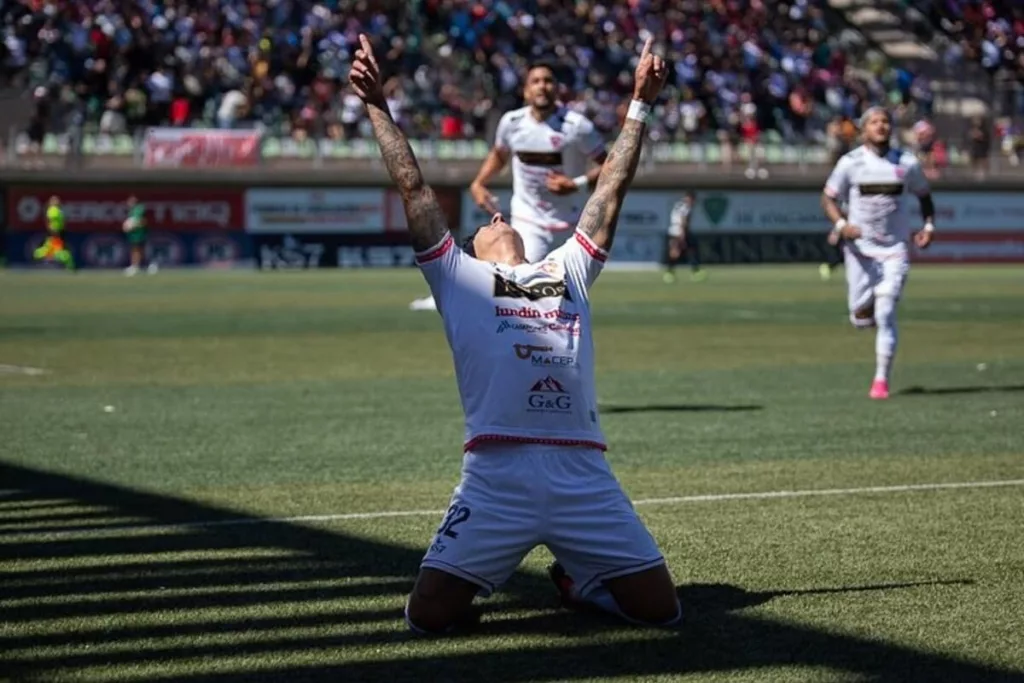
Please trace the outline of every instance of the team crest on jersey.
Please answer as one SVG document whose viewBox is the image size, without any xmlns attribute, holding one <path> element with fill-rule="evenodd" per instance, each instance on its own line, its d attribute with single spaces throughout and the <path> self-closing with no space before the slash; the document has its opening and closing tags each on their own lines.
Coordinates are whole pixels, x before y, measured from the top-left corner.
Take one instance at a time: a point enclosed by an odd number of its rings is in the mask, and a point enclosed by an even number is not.
<svg viewBox="0 0 1024 683">
<path fill-rule="evenodd" d="M 538 265 L 539 270 L 558 279 L 564 278 L 564 268 L 560 263 L 554 260 L 547 260 Z"/>
<path fill-rule="evenodd" d="M 550 141 L 553 147 L 557 150 L 562 146 L 564 140 L 562 136 L 558 135 L 553 135 L 550 137 Z"/>
<path fill-rule="evenodd" d="M 523 285 L 511 281 L 496 273 L 494 277 L 494 298 L 522 298 L 531 301 L 537 301 L 550 298 L 562 298 L 572 302 L 571 294 L 564 281 L 547 280 Z"/>
<path fill-rule="evenodd" d="M 902 167 L 897 166 L 895 170 L 896 177 L 901 180 L 903 180 L 906 174 L 906 169 Z"/>
</svg>

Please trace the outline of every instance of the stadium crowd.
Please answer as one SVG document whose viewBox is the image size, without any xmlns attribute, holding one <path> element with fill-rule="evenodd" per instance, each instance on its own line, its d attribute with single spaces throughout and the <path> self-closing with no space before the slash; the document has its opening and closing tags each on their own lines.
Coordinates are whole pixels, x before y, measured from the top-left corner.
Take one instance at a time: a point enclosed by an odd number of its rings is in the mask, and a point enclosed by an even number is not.
<svg viewBox="0 0 1024 683">
<path fill-rule="evenodd" d="M 1017 0 L 909 0 L 955 40 L 947 59 L 952 60 L 966 59 L 978 62 L 991 74 L 1003 73 L 1018 80 L 1024 79 L 1024 6 Z"/>
<path fill-rule="evenodd" d="M 600 129 L 611 131 L 619 123 L 637 42 L 653 32 L 674 68 L 651 134 L 665 140 L 755 140 L 768 130 L 788 141 L 825 141 L 828 124 L 854 117 L 871 103 L 909 106 L 927 115 L 932 97 L 928 84 L 884 63 L 854 65 L 841 33 L 831 29 L 823 0 L 631 0 L 611 3 L 592 0 L 335 0 L 321 3 L 307 0 L 29 0 L 1 5 L 4 40 L 0 49 L 3 82 L 34 90 L 37 109 L 28 133 L 33 139 L 75 120 L 106 133 L 124 133 L 148 125 L 264 126 L 273 134 L 349 139 L 369 136 L 363 109 L 343 81 L 360 30 L 372 35 L 389 68 L 388 98 L 397 119 L 412 136 L 454 139 L 487 136 L 501 112 L 517 103 L 525 63 L 538 58 L 557 63 L 566 87 L 564 100 L 591 116 Z"/>
</svg>

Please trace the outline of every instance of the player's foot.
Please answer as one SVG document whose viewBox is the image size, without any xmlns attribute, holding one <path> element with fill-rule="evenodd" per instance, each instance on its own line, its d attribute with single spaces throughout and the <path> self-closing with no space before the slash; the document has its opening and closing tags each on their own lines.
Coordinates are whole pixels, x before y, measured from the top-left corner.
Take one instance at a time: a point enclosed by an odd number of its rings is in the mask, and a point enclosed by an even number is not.
<svg viewBox="0 0 1024 683">
<path fill-rule="evenodd" d="M 138 271 L 138 268 L 134 266 L 130 266 L 125 269 L 124 274 L 129 277 L 136 275 Z"/>
<path fill-rule="evenodd" d="M 426 297 L 412 301 L 409 305 L 410 310 L 431 310 L 436 311 L 437 309 L 436 302 L 432 296 Z"/>
<path fill-rule="evenodd" d="M 889 398 L 889 389 L 887 380 L 883 379 L 876 379 L 873 382 L 869 394 L 869 398 L 876 400 L 884 400 Z"/>
<path fill-rule="evenodd" d="M 666 284 L 672 284 L 676 282 L 676 277 L 674 273 L 666 271 L 663 275 L 663 282 Z"/>
<path fill-rule="evenodd" d="M 147 272 L 148 274 L 153 275 L 157 273 L 159 269 L 157 264 L 155 263 L 150 263 L 147 268 Z"/>
<path fill-rule="evenodd" d="M 819 275 L 823 281 L 827 281 L 831 279 L 831 269 L 828 264 L 824 263 L 819 266 Z"/>
<path fill-rule="evenodd" d="M 578 598 L 575 591 L 575 583 L 558 561 L 548 566 L 548 574 L 554 584 L 559 595 L 561 606 L 566 609 L 593 614 L 603 614 L 602 610 L 592 603 Z"/>
<path fill-rule="evenodd" d="M 691 281 L 696 282 L 700 282 L 706 280 L 707 274 L 703 271 L 693 271 L 690 277 Z"/>
</svg>

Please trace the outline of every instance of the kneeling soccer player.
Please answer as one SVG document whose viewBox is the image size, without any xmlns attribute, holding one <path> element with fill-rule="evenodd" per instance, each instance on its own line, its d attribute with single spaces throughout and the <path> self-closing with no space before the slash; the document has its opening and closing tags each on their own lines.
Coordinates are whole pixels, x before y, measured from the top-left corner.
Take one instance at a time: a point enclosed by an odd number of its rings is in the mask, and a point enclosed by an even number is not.
<svg viewBox="0 0 1024 683">
<path fill-rule="evenodd" d="M 385 164 L 401 195 L 419 265 L 436 300 L 453 355 L 466 424 L 462 478 L 424 559 L 406 608 L 407 622 L 417 632 L 443 633 L 469 617 L 473 599 L 497 589 L 536 545 L 546 545 L 558 560 L 550 572 L 566 606 L 595 607 L 645 625 L 672 625 L 682 614 L 673 582 L 661 552 L 608 466 L 597 410 L 589 290 L 601 271 L 613 241 L 618 215 L 639 160 L 646 119 L 668 73 L 665 63 L 645 46 L 635 73 L 634 97 L 627 119 L 571 239 L 538 263 L 527 263 L 522 237 L 498 213 L 461 247 L 455 245 L 433 191 L 426 185 L 408 142 L 392 120 L 381 89 L 380 71 L 368 40 L 362 35 L 349 80 L 365 103 Z"/>
</svg>

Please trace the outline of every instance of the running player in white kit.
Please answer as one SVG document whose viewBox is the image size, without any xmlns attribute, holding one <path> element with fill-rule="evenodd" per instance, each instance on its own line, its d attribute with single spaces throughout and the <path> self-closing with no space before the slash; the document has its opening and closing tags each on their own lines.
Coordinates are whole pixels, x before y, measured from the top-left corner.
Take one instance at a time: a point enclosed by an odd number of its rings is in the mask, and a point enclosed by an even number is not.
<svg viewBox="0 0 1024 683">
<path fill-rule="evenodd" d="M 513 193 L 510 206 L 511 224 L 522 236 L 528 262 L 536 262 L 564 243 L 573 232 L 589 190 L 597 182 L 606 154 L 604 139 L 588 118 L 559 104 L 556 99 L 556 81 L 554 67 L 538 61 L 527 68 L 524 96 L 527 106 L 507 112 L 499 121 L 493 147 L 470 186 L 470 191 L 476 204 L 492 215 L 502 210 L 497 199 L 486 187 L 487 183 L 501 172 L 511 158 Z M 412 310 L 435 310 L 436 302 L 432 296 L 410 303 Z"/>
<path fill-rule="evenodd" d="M 471 193 L 477 205 L 492 214 L 502 210 L 485 185 L 512 160 L 513 193 L 510 206 L 511 224 L 522 236 L 528 262 L 537 262 L 565 242 L 572 233 L 584 204 L 587 192 L 596 183 L 606 156 L 604 140 L 589 119 L 556 102 L 556 80 L 553 67 L 537 62 L 528 68 L 524 90 L 525 107 L 507 112 L 499 122 L 493 148 L 470 187 Z"/>
<path fill-rule="evenodd" d="M 889 398 L 889 380 L 897 346 L 896 308 L 909 272 L 909 243 L 912 238 L 907 193 L 918 196 L 924 226 L 913 238 L 919 248 L 927 248 L 933 237 L 935 212 L 928 182 L 915 156 L 890 147 L 891 121 L 887 110 L 873 106 L 862 115 L 861 122 L 864 144 L 841 157 L 826 184 L 822 200 L 823 209 L 834 227 L 829 240 L 834 245 L 842 238 L 848 289 L 848 304 L 851 323 L 858 328 L 876 327 L 876 371 L 869 394 L 872 399 Z M 849 216 L 844 216 L 839 206 L 839 201 L 848 201 Z"/>
<path fill-rule="evenodd" d="M 549 569 L 565 605 L 605 610 L 637 623 L 666 626 L 679 621 L 682 610 L 664 558 L 611 471 L 603 453 L 606 445 L 599 421 L 594 380 L 594 353 L 588 291 L 601 271 L 614 237 L 618 215 L 638 163 L 647 115 L 667 76 L 667 66 L 645 46 L 636 70 L 634 101 L 600 180 L 570 240 L 536 264 L 527 261 L 522 237 L 498 214 L 467 241 L 466 250 L 455 245 L 433 191 L 425 183 L 408 142 L 390 117 L 380 86 L 380 72 L 364 36 L 349 80 L 365 104 L 386 165 L 403 199 L 417 261 L 437 302 L 452 353 L 466 423 L 462 476 L 442 522 L 430 544 L 405 611 L 410 628 L 418 632 L 444 632 L 470 618 L 472 601 L 501 587 L 533 547 L 546 544 L 558 561 Z"/>
</svg>

